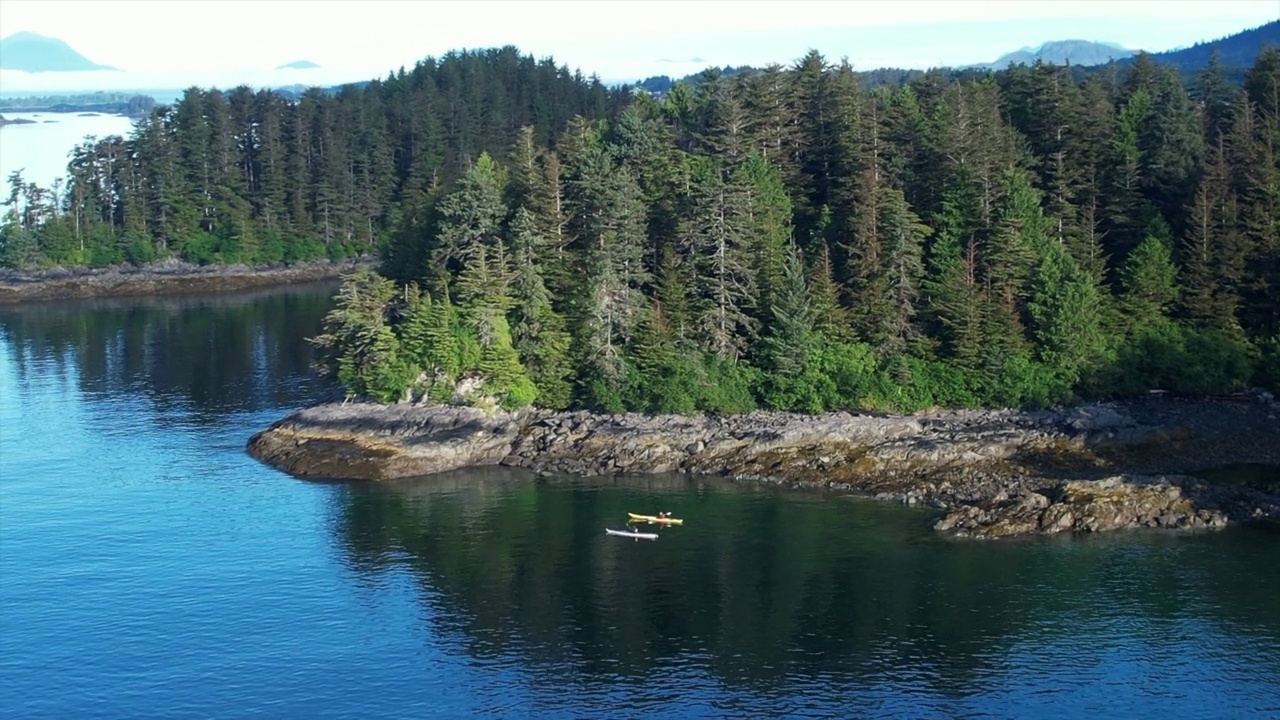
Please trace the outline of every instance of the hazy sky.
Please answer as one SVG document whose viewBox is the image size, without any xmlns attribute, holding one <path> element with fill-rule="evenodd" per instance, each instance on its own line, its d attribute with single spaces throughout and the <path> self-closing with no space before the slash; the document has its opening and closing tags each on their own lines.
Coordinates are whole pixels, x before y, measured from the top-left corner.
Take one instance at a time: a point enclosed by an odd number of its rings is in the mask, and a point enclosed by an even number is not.
<svg viewBox="0 0 1280 720">
<path fill-rule="evenodd" d="M 409 0 L 350 2 L 338 0 L 144 0 L 140 1 L 0 0 L 0 37 L 23 30 L 58 37 L 95 62 L 117 66 L 128 73 L 48 74 L 0 73 L 0 93 L 37 89 L 154 88 L 217 84 L 335 83 L 384 76 L 388 71 L 452 49 L 514 45 L 539 57 L 547 56 L 609 81 L 628 81 L 655 74 L 684 75 L 710 65 L 789 63 L 814 47 L 834 61 L 845 55 L 859 70 L 888 66 L 920 68 L 990 61 L 1002 53 L 1056 39 L 1090 39 L 1158 52 L 1229 34 L 1280 18 L 1280 2 L 1269 0 L 1014 1 L 925 0 L 784 2 L 660 0 L 413 2 Z M 275 66 L 303 58 L 321 64 L 320 71 L 271 71 Z"/>
</svg>

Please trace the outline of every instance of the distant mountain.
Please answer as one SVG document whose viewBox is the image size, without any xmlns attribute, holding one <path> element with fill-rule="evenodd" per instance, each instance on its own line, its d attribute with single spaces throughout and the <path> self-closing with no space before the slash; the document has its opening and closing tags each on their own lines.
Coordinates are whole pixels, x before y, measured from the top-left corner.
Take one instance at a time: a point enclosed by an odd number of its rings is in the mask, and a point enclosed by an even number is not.
<svg viewBox="0 0 1280 720">
<path fill-rule="evenodd" d="M 0 69 L 21 71 L 30 73 L 51 72 L 65 72 L 107 70 L 118 70 L 113 67 L 94 63 L 77 52 L 62 40 L 29 32 L 18 32 L 0 40 Z"/>
<path fill-rule="evenodd" d="M 292 69 L 315 69 L 321 67 L 316 63 L 305 60 L 299 60 L 276 67 L 277 70 Z"/>
<path fill-rule="evenodd" d="M 1138 51 L 1127 49 L 1117 44 L 1082 40 L 1063 40 L 1047 42 L 1036 48 L 1026 47 L 1014 52 L 1003 55 L 994 62 L 975 65 L 969 67 L 1001 70 L 1018 64 L 1031 65 L 1038 61 L 1050 64 L 1061 65 L 1067 64 L 1083 67 L 1102 65 L 1136 55 Z"/>
<path fill-rule="evenodd" d="M 1269 45 L 1280 47 L 1280 19 L 1258 27 L 1219 39 L 1197 44 L 1189 48 L 1175 50 L 1151 54 L 1151 58 L 1158 63 L 1171 65 L 1183 71 L 1199 70 L 1207 66 L 1213 49 L 1218 51 L 1221 64 L 1227 67 L 1251 67 L 1263 48 Z"/>
</svg>

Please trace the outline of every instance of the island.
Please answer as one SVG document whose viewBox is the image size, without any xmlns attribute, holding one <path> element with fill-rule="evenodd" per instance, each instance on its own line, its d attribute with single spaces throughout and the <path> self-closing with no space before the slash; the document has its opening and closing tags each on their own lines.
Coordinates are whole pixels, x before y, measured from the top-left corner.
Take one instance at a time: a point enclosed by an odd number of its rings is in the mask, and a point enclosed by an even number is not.
<svg viewBox="0 0 1280 720">
<path fill-rule="evenodd" d="M 1280 142 L 1280 52 L 1255 40 L 1241 83 L 1214 60 L 1189 88 L 1179 70 L 1141 52 L 1116 71 L 1038 63 L 999 70 L 939 70 L 896 79 L 808 53 L 793 65 L 706 73 L 655 97 L 504 48 L 452 53 L 366 83 L 304 90 L 298 99 L 271 89 L 193 89 L 127 134 L 78 143 L 62 186 L 46 191 L 15 176 L 0 264 L 29 276 L 61 268 L 196 265 L 214 287 L 228 280 L 202 268 L 253 268 L 373 259 L 344 278 L 315 341 L 320 372 L 341 386 L 346 404 L 305 409 L 250 443 L 254 455 L 303 477 L 391 478 L 443 468 L 502 463 L 541 472 L 689 472 L 846 490 L 937 507 L 945 533 L 987 535 L 1144 526 L 1199 528 L 1273 514 L 1269 486 L 1229 487 L 1195 478 L 1237 461 L 1275 468 L 1274 394 L 1280 387 L 1280 247 L 1275 236 L 1276 145 Z M 149 288 L 146 271 L 119 285 L 109 268 L 102 276 L 13 282 L 15 299 L 87 288 Z"/>
<path fill-rule="evenodd" d="M 15 113 L 75 113 L 80 116 L 101 115 L 121 115 L 133 118 L 145 117 L 158 105 L 152 96 L 130 93 L 108 92 L 93 92 L 95 93 L 0 98 L 0 111 Z"/>
</svg>

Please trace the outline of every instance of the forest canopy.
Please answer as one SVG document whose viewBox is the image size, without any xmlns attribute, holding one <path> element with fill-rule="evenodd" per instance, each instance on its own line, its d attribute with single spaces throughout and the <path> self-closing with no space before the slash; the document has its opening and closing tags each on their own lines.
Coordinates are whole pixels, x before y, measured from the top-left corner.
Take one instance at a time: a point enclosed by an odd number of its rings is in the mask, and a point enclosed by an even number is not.
<svg viewBox="0 0 1280 720">
<path fill-rule="evenodd" d="M 190 89 L 175 106 L 158 108 L 126 137 L 88 141 L 74 152 L 66 184 L 47 190 L 16 180 L 0 241 L 4 265 L 143 263 L 172 255 L 196 262 L 270 262 L 376 254 L 380 269 L 348 278 L 320 337 L 323 370 L 340 378 L 351 394 L 380 399 L 674 412 L 1045 404 L 1153 390 L 1207 394 L 1280 384 L 1280 160 L 1280 51 L 1265 50 L 1235 88 L 1215 61 L 1189 86 L 1176 71 L 1140 55 L 1124 74 L 1075 77 L 1070 69 L 1043 64 L 960 78 L 936 72 L 869 89 L 853 68 L 810 51 L 800 62 L 677 84 L 659 101 L 506 49 L 446 55 L 357 88 L 308 92 L 294 103 L 270 91 Z"/>
</svg>

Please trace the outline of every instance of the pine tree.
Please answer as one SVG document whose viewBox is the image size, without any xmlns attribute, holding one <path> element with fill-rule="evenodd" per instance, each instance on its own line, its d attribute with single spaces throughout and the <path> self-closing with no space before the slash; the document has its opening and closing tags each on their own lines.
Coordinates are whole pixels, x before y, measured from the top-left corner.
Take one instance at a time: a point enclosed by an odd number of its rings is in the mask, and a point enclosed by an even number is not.
<svg viewBox="0 0 1280 720">
<path fill-rule="evenodd" d="M 1206 164 L 1191 207 L 1183 244 L 1184 290 L 1181 303 L 1187 316 L 1205 326 L 1227 330 L 1239 330 L 1236 312 L 1240 304 L 1240 286 L 1247 254 L 1244 239 L 1238 226 L 1238 204 L 1227 175 L 1225 144 L 1220 142 Z"/>
<path fill-rule="evenodd" d="M 1219 136 L 1227 131 L 1231 113 L 1230 108 L 1232 99 L 1217 47 L 1212 47 L 1207 65 L 1198 75 L 1198 89 L 1202 136 L 1211 142 Z"/>
<path fill-rule="evenodd" d="M 390 281 L 369 271 L 358 271 L 344 277 L 333 308 L 323 320 L 323 333 L 310 340 L 322 352 L 315 366 L 319 375 L 337 377 L 351 395 L 372 397 L 385 403 L 400 399 L 414 372 L 413 366 L 403 355 L 399 341 L 386 319 L 397 289 Z"/>
<path fill-rule="evenodd" d="M 1143 157 L 1140 142 L 1141 128 L 1148 122 L 1152 109 L 1151 98 L 1145 90 L 1139 89 L 1132 94 L 1120 110 L 1112 143 L 1108 172 L 1105 214 L 1107 238 L 1106 252 L 1117 262 L 1122 263 L 1140 239 L 1140 233 L 1146 224 L 1145 201 L 1141 193 L 1144 177 Z"/>
<path fill-rule="evenodd" d="M 995 224 L 985 243 L 980 259 L 984 277 L 990 288 L 992 298 L 1016 315 L 1028 293 L 1028 283 L 1043 249 L 1048 243 L 1049 224 L 1042 212 L 1039 193 L 1033 188 L 1026 173 L 1018 170 L 1010 170 L 1005 175 L 1002 183 L 1004 196 L 998 206 Z"/>
<path fill-rule="evenodd" d="M 981 198 L 977 186 L 971 182 L 966 169 L 962 166 L 945 195 L 937 238 L 930 251 L 928 275 L 923 285 L 925 302 L 936 336 L 941 340 L 945 354 L 963 366 L 973 368 L 977 366 L 983 342 L 983 299 L 978 283 L 978 233 L 982 224 Z"/>
<path fill-rule="evenodd" d="M 538 237 L 533 217 L 522 207 L 517 212 L 511 224 L 512 245 L 515 249 L 515 275 L 512 285 L 514 306 L 512 329 L 513 344 L 538 391 L 538 403 L 545 407 L 559 409 L 567 407 L 571 400 L 570 378 L 572 374 L 569 353 L 571 342 L 564 318 L 553 309 L 550 295 L 542 279 L 538 250 L 546 245 L 546 241 Z"/>
<path fill-rule="evenodd" d="M 756 142 L 761 157 L 778 169 L 786 188 L 796 187 L 800 172 L 799 161 L 799 140 L 796 120 L 795 97 L 791 90 L 791 79 L 780 65 L 772 63 L 748 78 L 748 97 L 746 105 L 756 132 Z"/>
<path fill-rule="evenodd" d="M 627 348 L 646 302 L 639 288 L 649 279 L 643 263 L 645 245 L 644 224 L 645 210 L 640 188 L 628 170 L 617 166 L 603 149 L 595 148 L 583 155 L 577 175 L 571 183 L 568 200 L 572 211 L 572 225 L 584 260 L 585 275 L 579 285 L 580 291 L 576 311 L 578 353 L 594 378 L 602 384 L 594 400 L 598 402 L 612 401 L 599 393 L 620 393 L 627 373 Z"/>
<path fill-rule="evenodd" d="M 806 369 L 817 346 L 821 321 L 820 310 L 812 303 L 805 277 L 804 263 L 800 249 L 792 242 L 784 257 L 782 282 L 770 309 L 772 318 L 763 346 L 763 358 L 772 372 L 778 376 L 798 376 Z"/>
<path fill-rule="evenodd" d="M 1244 96 L 1236 98 L 1231 132 L 1226 141 L 1232 175 L 1232 185 L 1239 201 L 1239 225 L 1249 247 L 1243 302 L 1240 315 L 1243 324 L 1258 337 L 1280 336 L 1280 189 L 1280 53 L 1271 48 L 1261 53 L 1246 75 Z"/>
<path fill-rule="evenodd" d="M 1205 143 L 1200 131 L 1200 125 L 1176 69 L 1165 67 L 1158 72 L 1152 97 L 1151 113 L 1139 130 L 1138 136 L 1144 170 L 1143 185 L 1147 200 L 1161 210 L 1166 217 L 1179 217 L 1195 188 L 1195 183 L 1205 156 Z"/>
<path fill-rule="evenodd" d="M 470 266 L 482 283 L 488 282 L 486 262 L 492 262 L 501 244 L 501 223 L 507 213 L 503 198 L 505 180 L 501 170 L 486 152 L 482 154 L 458 183 L 457 189 L 441 200 L 439 210 L 440 221 L 436 235 L 432 263 L 433 278 L 439 279 L 442 273 L 463 272 Z M 472 298 L 458 296 L 459 303 L 466 304 Z"/>
<path fill-rule="evenodd" d="M 923 243 L 932 232 L 909 207 L 901 191 L 885 187 L 878 203 L 881 207 L 881 226 L 885 276 L 890 302 L 890 311 L 882 321 L 882 353 L 896 353 L 905 350 L 909 344 L 918 338 L 919 332 L 916 325 L 917 303 L 923 271 Z"/>
<path fill-rule="evenodd" d="M 794 72 L 794 103 L 796 110 L 796 146 L 799 172 L 792 190 L 793 205 L 795 209 L 797 230 L 804 236 L 818 225 L 822 208 L 828 205 L 829 180 L 833 156 L 831 125 L 832 115 L 832 96 L 829 90 L 828 64 L 823 56 L 815 50 L 810 50 L 796 65 Z"/>
<path fill-rule="evenodd" d="M 817 315 L 816 328 L 824 337 L 836 340 L 846 340 L 852 338 L 854 333 L 848 310 L 841 302 L 841 289 L 835 278 L 834 265 L 829 246 L 821 246 L 809 272 L 807 283 L 809 290 L 810 301 Z"/>
<path fill-rule="evenodd" d="M 1177 300 L 1178 291 L 1176 266 L 1173 260 L 1171 229 L 1162 219 L 1157 218 L 1153 222 L 1144 239 L 1131 254 L 1123 270 L 1122 277 L 1124 290 L 1123 305 L 1125 317 L 1133 328 L 1149 327 L 1153 322 L 1164 316 Z"/>
<path fill-rule="evenodd" d="M 768 321 L 773 298 L 782 283 L 783 266 L 792 235 L 791 206 L 779 171 L 760 155 L 752 153 L 736 174 L 733 182 L 744 190 L 746 233 L 750 255 L 749 262 L 756 292 L 749 305 L 753 308 L 757 324 Z"/>
<path fill-rule="evenodd" d="M 696 163 L 689 213 L 682 224 L 680 233 L 682 253 L 695 272 L 695 287 L 699 289 L 695 311 L 700 336 L 704 341 L 706 351 L 724 360 L 736 360 L 752 330 L 751 303 L 757 295 L 751 270 L 752 253 L 747 188 L 714 162 L 699 159 Z"/>
<path fill-rule="evenodd" d="M 1049 365 L 1075 377 L 1091 358 L 1100 353 L 1104 345 L 1101 304 L 1096 288 L 1087 274 L 1082 271 L 1062 245 L 1050 242 L 1045 249 L 1037 269 L 1029 308 L 1033 323 L 1033 332 L 1039 356 Z"/>
</svg>

